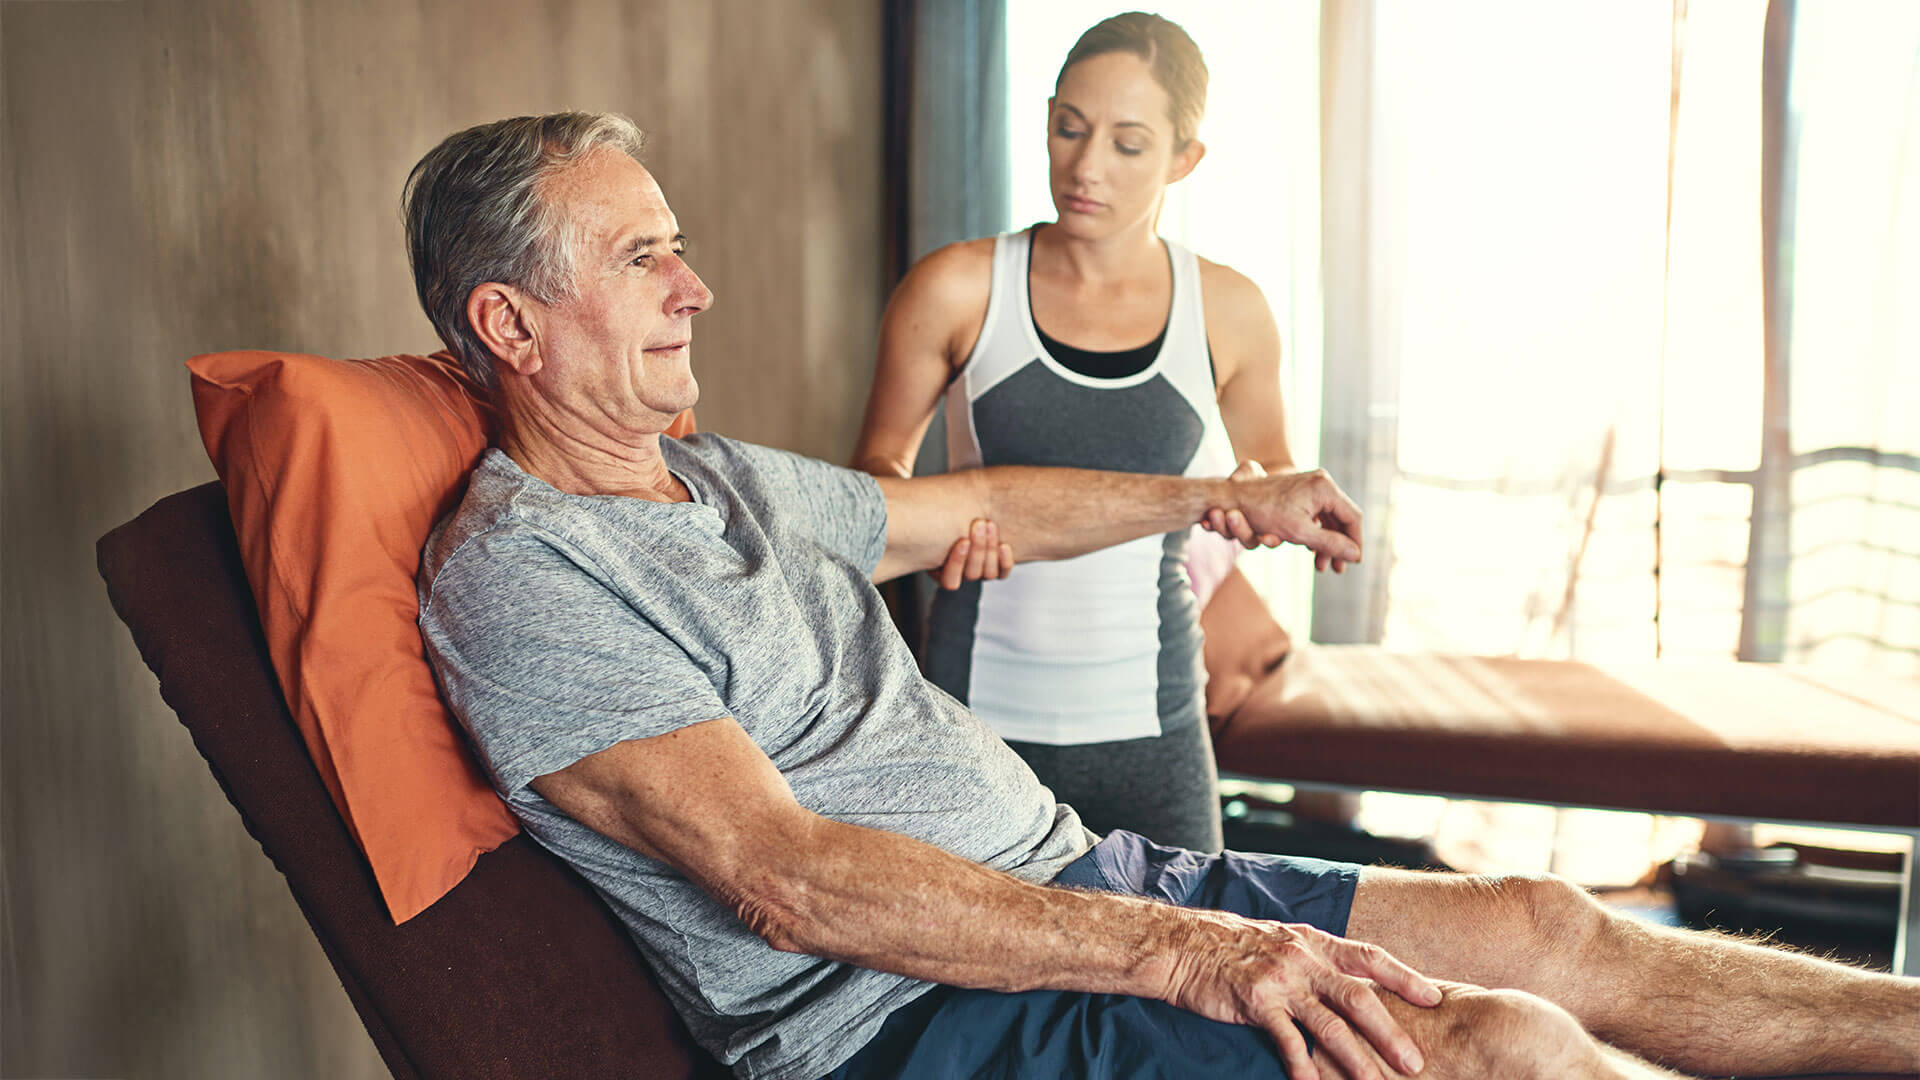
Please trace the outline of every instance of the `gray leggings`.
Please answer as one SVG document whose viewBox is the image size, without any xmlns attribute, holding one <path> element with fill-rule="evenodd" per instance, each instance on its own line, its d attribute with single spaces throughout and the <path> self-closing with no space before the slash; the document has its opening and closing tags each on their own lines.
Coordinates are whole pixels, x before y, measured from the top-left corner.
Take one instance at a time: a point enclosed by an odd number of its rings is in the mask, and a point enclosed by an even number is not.
<svg viewBox="0 0 1920 1080">
<path fill-rule="evenodd" d="M 1088 828 L 1103 835 L 1118 828 L 1136 832 L 1159 844 L 1210 853 L 1222 850 L 1216 768 L 1208 728 L 1203 722 L 1147 738 L 1062 746 L 1008 740 L 1008 745 L 1021 756 L 1061 802 L 1074 807 Z"/>
</svg>

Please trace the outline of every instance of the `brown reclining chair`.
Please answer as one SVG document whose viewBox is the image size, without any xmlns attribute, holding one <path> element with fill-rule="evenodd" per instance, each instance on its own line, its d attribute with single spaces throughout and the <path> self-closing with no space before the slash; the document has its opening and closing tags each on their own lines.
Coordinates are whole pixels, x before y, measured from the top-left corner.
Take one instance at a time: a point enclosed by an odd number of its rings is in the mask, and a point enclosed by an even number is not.
<svg viewBox="0 0 1920 1080">
<path fill-rule="evenodd" d="M 112 601 L 160 686 L 248 829 L 280 870 L 388 1067 L 396 1078 L 462 1078 L 723 1077 L 727 1071 L 690 1041 L 623 927 L 582 880 L 523 833 L 481 858 L 463 884 L 425 912 L 396 927 L 365 862 L 320 780 L 275 679 L 220 486 L 212 482 L 168 497 L 99 541 L 96 555 Z"/>
<path fill-rule="evenodd" d="M 464 882 L 422 914 L 396 926 L 309 757 L 275 680 L 220 486 L 210 483 L 168 497 L 98 541 L 98 565 L 115 606 L 172 706 L 250 831 L 283 875 L 389 1069 L 401 1080 L 634 1077 L 701 1078 L 726 1076 L 719 1064 L 692 1043 L 620 924 L 582 880 L 523 834 L 482 857 Z"/>
</svg>

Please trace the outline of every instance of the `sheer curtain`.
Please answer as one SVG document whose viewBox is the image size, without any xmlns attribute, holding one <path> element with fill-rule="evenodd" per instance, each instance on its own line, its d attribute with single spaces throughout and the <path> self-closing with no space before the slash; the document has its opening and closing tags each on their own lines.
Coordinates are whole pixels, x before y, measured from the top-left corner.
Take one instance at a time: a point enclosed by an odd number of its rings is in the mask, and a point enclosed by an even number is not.
<svg viewBox="0 0 1920 1080">
<path fill-rule="evenodd" d="M 1551 5 L 1455 0 L 1444 5 L 1378 4 L 1372 13 L 1368 250 L 1369 355 L 1329 358 L 1330 385 L 1344 364 L 1374 369 L 1370 416 L 1348 420 L 1346 430 L 1393 440 L 1390 476 L 1370 476 L 1374 522 L 1390 564 L 1370 583 L 1387 594 L 1377 640 L 1398 648 L 1562 656 L 1653 653 L 1653 476 L 1656 472 L 1672 15 L 1666 4 Z"/>
<path fill-rule="evenodd" d="M 1366 578 L 1318 589 L 1314 627 L 1320 640 L 1377 640 L 1393 647 L 1614 661 L 1737 657 L 1920 674 L 1920 321 L 1920 207 L 1912 163 L 1920 9 L 1903 2 L 1844 4 L 1695 0 L 1538 5 L 1505 0 L 1451 0 L 1445 5 L 1329 0 L 1327 69 L 1329 146 L 1325 167 L 1328 338 L 1323 454 L 1361 489 L 1391 562 Z M 1516 808 L 1463 859 L 1558 868 L 1594 883 L 1631 880 L 1660 851 L 1627 841 L 1654 828 L 1646 819 Z"/>
<path fill-rule="evenodd" d="M 1361 583 L 1320 590 L 1316 636 L 1402 647 L 1606 660 L 1735 656 L 1920 672 L 1920 184 L 1910 160 L 1920 97 L 1920 7 L 1897 0 L 1840 4 L 1697 0 L 1542 5 L 1503 0 L 1454 0 L 1443 4 L 1330 2 L 1333 50 L 1365 55 L 1358 72 L 1330 70 L 1331 120 L 1365 128 L 1327 165 L 1326 189 L 1360 191 L 1358 212 L 1327 200 L 1327 447 L 1366 493 L 1391 564 Z M 1334 311 L 1365 320 L 1362 330 L 1335 325 Z"/>
<path fill-rule="evenodd" d="M 1920 161 L 1920 6 L 1903 0 L 1864 0 L 1838 5 L 1804 1 L 1791 7 L 1790 51 L 1784 59 L 1785 121 L 1782 245 L 1778 284 L 1783 302 L 1785 459 L 1790 500 L 1784 567 L 1767 595 L 1785 602 L 1759 644 L 1792 661 L 1920 675 Z"/>
</svg>

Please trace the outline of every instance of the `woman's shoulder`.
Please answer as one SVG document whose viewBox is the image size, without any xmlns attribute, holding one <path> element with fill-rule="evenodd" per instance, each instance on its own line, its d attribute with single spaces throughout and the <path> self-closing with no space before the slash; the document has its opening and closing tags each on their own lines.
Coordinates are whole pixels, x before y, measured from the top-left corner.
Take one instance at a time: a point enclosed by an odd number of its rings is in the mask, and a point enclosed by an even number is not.
<svg viewBox="0 0 1920 1080">
<path fill-rule="evenodd" d="M 898 288 L 895 303 L 906 303 L 918 308 L 931 308 L 961 318 L 984 311 L 990 297 L 995 236 L 947 244 L 922 257 L 911 269 Z"/>
<path fill-rule="evenodd" d="M 1250 277 L 1231 267 L 1196 254 L 1203 294 L 1211 312 L 1216 300 L 1221 303 L 1223 312 L 1230 308 L 1241 308 L 1251 304 L 1266 306 L 1266 300 L 1263 293 Z"/>
<path fill-rule="evenodd" d="M 1263 292 L 1251 278 L 1229 266 L 1197 256 L 1206 323 L 1210 333 L 1256 332 L 1272 322 L 1271 309 Z"/>
<path fill-rule="evenodd" d="M 946 244 L 923 257 L 912 269 L 911 276 L 925 277 L 939 283 L 990 283 L 993 256 L 999 237 L 989 236 Z"/>
<path fill-rule="evenodd" d="M 1248 365 L 1263 366 L 1278 365 L 1280 348 L 1277 323 L 1264 294 L 1252 279 L 1228 266 L 1198 257 L 1205 327 L 1219 385 L 1223 387 Z"/>
</svg>

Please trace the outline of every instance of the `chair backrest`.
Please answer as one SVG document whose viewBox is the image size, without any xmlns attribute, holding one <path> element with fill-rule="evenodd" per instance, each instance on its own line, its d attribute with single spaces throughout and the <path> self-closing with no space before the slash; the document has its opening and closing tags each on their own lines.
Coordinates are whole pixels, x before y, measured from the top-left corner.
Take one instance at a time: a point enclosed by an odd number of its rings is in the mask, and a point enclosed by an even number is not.
<svg viewBox="0 0 1920 1080">
<path fill-rule="evenodd" d="M 393 925 L 367 867 L 311 764 L 273 674 L 220 485 L 212 482 L 168 497 L 98 541 L 96 559 L 114 605 L 173 708 L 251 833 L 284 877 L 390 1070 L 398 1078 L 723 1077 L 726 1071 L 691 1042 L 620 923 L 582 880 L 523 834 L 481 858 L 468 878 L 441 901 L 401 926 Z"/>
</svg>

